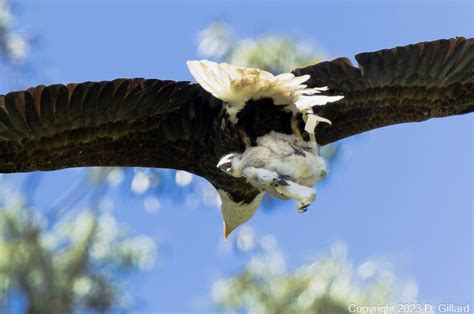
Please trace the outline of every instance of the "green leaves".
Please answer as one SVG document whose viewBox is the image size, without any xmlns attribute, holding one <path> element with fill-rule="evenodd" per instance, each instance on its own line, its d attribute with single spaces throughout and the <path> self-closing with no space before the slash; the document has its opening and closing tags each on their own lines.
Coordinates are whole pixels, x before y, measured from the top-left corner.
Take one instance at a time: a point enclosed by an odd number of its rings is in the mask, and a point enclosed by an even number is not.
<svg viewBox="0 0 474 314">
<path fill-rule="evenodd" d="M 28 208 L 20 198 L 16 201 L 9 199 L 9 206 L 0 208 L 0 309 L 7 308 L 9 300 L 18 292 L 26 298 L 28 310 L 32 312 L 51 313 L 73 312 L 83 310 L 100 312 L 127 308 L 129 298 L 124 295 L 125 283 L 122 279 L 133 270 L 150 268 L 154 262 L 156 249 L 152 240 L 144 236 L 130 236 L 116 221 L 112 215 L 95 210 L 85 210 L 77 214 L 70 212 L 59 219 L 48 221 L 39 211 Z M 3 202 L 6 193 L 0 193 L 0 207 Z M 2 182 L 1 190 L 7 190 L 7 185 Z M 11 194 L 10 198 L 16 198 Z"/>
<path fill-rule="evenodd" d="M 413 281 L 397 279 L 390 265 L 383 261 L 369 260 L 355 266 L 346 258 L 346 246 L 341 243 L 335 243 L 330 250 L 317 258 L 311 263 L 302 265 L 291 271 L 287 271 L 284 266 L 285 262 L 282 252 L 276 247 L 269 249 L 262 246 L 259 252 L 251 258 L 244 270 L 234 276 L 219 280 L 213 285 L 212 296 L 219 308 L 238 312 L 243 311 L 253 313 L 350 313 L 349 304 L 361 305 L 407 303 L 416 302 L 417 290 L 416 285 Z"/>
<path fill-rule="evenodd" d="M 226 24 L 221 22 L 217 22 L 200 32 L 198 51 L 201 55 L 238 66 L 253 67 L 268 71 L 277 74 L 285 72 L 289 72 L 295 68 L 313 64 L 322 60 L 322 54 L 314 49 L 308 42 L 297 41 L 291 38 L 271 35 L 265 36 L 255 39 L 244 39 L 236 38 L 230 27 Z"/>
</svg>

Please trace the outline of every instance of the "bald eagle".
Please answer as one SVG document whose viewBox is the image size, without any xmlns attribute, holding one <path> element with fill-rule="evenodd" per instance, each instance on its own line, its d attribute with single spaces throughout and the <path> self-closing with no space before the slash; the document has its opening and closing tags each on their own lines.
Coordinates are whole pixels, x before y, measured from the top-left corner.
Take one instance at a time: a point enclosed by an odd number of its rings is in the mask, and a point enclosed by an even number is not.
<svg viewBox="0 0 474 314">
<path fill-rule="evenodd" d="M 316 196 L 312 185 L 326 175 L 325 163 L 318 153 L 318 147 L 369 130 L 398 123 L 423 121 L 431 118 L 470 113 L 474 111 L 474 39 L 457 38 L 420 43 L 356 55 L 357 68 L 346 58 L 337 58 L 275 76 L 265 71 L 203 61 L 190 61 L 188 66 L 198 83 L 139 78 L 63 85 L 38 86 L 0 96 L 0 173 L 44 171 L 73 167 L 108 166 L 170 168 L 184 170 L 206 178 L 218 191 L 222 201 L 221 209 L 224 220 L 225 236 L 253 215 L 265 191 L 283 199 L 298 199 L 298 209 L 303 212 Z"/>
</svg>

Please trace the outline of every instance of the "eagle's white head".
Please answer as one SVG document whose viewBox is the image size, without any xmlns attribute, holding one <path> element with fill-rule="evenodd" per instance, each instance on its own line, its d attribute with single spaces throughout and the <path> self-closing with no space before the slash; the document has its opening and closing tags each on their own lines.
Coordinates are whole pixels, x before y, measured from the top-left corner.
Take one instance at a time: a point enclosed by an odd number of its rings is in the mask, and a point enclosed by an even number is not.
<svg viewBox="0 0 474 314">
<path fill-rule="evenodd" d="M 221 213 L 223 218 L 224 224 L 224 238 L 227 239 L 231 232 L 239 226 L 249 220 L 255 213 L 264 195 L 264 192 L 260 192 L 250 203 L 239 202 L 235 202 L 227 192 L 223 190 L 217 190 L 222 202 L 221 207 Z"/>
</svg>

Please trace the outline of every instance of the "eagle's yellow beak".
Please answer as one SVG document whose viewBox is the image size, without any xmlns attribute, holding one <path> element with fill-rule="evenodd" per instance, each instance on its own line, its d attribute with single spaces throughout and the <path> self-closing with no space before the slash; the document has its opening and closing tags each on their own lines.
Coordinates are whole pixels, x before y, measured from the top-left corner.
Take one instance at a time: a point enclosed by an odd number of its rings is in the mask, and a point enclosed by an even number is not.
<svg viewBox="0 0 474 314">
<path fill-rule="evenodd" d="M 227 240 L 228 236 L 233 232 L 231 231 L 235 230 L 235 228 L 231 228 L 227 227 L 227 226 L 224 222 L 224 239 Z"/>
</svg>

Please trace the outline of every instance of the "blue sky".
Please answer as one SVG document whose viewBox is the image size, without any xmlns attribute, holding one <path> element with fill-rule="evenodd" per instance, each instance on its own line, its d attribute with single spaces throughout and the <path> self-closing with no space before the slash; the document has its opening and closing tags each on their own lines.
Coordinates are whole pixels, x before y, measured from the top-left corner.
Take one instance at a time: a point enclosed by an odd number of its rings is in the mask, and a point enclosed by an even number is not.
<svg viewBox="0 0 474 314">
<path fill-rule="evenodd" d="M 276 237 L 291 267 L 306 262 L 338 240 L 348 244 L 350 258 L 358 264 L 368 258 L 386 257 L 395 264 L 399 273 L 413 278 L 419 283 L 419 299 L 426 302 L 441 303 L 472 303 L 472 285 L 473 133 L 473 115 L 388 127 L 343 141 L 344 156 L 333 165 L 330 177 L 320 186 L 318 199 L 305 215 L 298 215 L 292 202 L 278 202 L 279 209 L 270 213 L 260 211 L 249 224 L 261 235 L 269 233 Z M 343 56 L 352 57 L 355 53 L 459 35 L 473 37 L 473 5 L 470 1 L 370 2 L 357 1 L 299 2 L 202 2 L 198 3 L 142 1 L 16 1 L 19 17 L 17 21 L 25 30 L 39 37 L 31 59 L 36 68 L 27 85 L 103 80 L 121 77 L 140 77 L 185 80 L 192 80 L 185 66 L 185 60 L 197 58 L 196 34 L 215 20 L 227 21 L 240 37 L 253 37 L 266 34 L 289 35 L 301 40 L 308 40 L 324 51 L 328 58 Z M 136 277 L 134 294 L 142 301 L 141 309 L 151 311 L 196 311 L 209 304 L 208 293 L 212 282 L 218 277 L 235 273 L 245 263 L 247 256 L 240 254 L 224 254 L 221 249 L 222 227 L 218 209 L 205 207 L 187 208 L 181 200 L 167 201 L 158 213 L 151 215 L 143 211 L 141 199 L 117 194 L 119 201 L 114 212 L 119 220 L 127 223 L 132 231 L 146 234 L 163 244 L 164 256 L 152 271 Z M 64 187 L 76 181 L 75 171 L 45 173 L 37 204 L 47 204 L 61 195 Z M 25 175 L 11 175 L 20 180 Z"/>
</svg>

